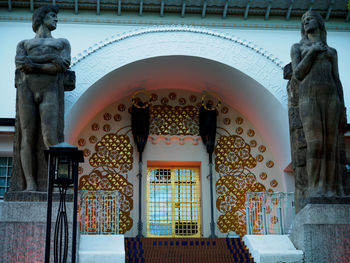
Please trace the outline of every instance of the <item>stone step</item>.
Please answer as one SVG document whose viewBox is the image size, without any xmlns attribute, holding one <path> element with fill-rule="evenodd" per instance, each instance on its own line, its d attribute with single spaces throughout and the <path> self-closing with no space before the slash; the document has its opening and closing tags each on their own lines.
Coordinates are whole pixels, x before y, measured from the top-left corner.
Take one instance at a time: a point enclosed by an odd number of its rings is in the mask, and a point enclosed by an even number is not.
<svg viewBox="0 0 350 263">
<path fill-rule="evenodd" d="M 291 263 L 303 263 L 303 253 L 301 250 L 297 250 L 287 235 L 247 235 L 243 237 L 244 244 L 245 243 L 252 255 L 256 263 L 276 263 L 280 262 Z"/>
<path fill-rule="evenodd" d="M 79 244 L 79 251 L 78 249 L 79 261 L 81 263 L 125 263 L 124 235 L 80 235 Z"/>
<path fill-rule="evenodd" d="M 165 263 L 178 263 L 182 262 L 201 263 L 213 263 L 218 262 L 222 263 L 243 262 L 252 263 L 254 262 L 245 246 L 240 238 L 125 238 L 126 262 L 149 262 L 154 263 L 158 262 Z"/>
</svg>

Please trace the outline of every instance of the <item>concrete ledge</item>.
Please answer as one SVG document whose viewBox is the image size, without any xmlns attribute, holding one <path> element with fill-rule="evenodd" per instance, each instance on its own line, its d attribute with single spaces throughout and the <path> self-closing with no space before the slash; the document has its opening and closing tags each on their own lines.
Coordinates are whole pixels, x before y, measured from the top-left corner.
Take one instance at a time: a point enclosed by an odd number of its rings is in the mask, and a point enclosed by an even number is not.
<svg viewBox="0 0 350 263">
<path fill-rule="evenodd" d="M 47 202 L 47 192 L 34 192 L 18 191 L 14 191 L 12 192 L 6 192 L 4 196 L 4 200 L 10 202 Z M 66 202 L 73 202 L 73 198 L 72 189 L 68 189 L 68 191 L 66 197 Z M 52 197 L 53 201 L 54 202 L 58 202 L 60 201 L 60 197 L 58 192 L 54 192 Z"/>
<path fill-rule="evenodd" d="M 80 235 L 79 250 L 79 263 L 99 263 L 101 262 L 106 263 L 125 263 L 124 235 Z"/>
<path fill-rule="evenodd" d="M 9 202 L 5 201 L 0 203 L 0 223 L 11 222 L 40 222 L 46 224 L 47 210 L 47 202 L 17 202 L 13 201 Z M 73 218 L 73 202 L 67 202 L 66 206 L 68 218 L 68 222 L 72 224 Z M 52 222 L 56 222 L 56 218 L 59 205 L 59 202 L 53 202 L 52 207 Z"/>
<path fill-rule="evenodd" d="M 276 263 L 280 262 L 291 263 L 303 263 L 303 252 L 300 250 L 296 250 L 296 249 L 290 240 L 287 235 L 247 235 L 242 238 L 245 244 L 249 250 L 256 263 Z"/>
</svg>

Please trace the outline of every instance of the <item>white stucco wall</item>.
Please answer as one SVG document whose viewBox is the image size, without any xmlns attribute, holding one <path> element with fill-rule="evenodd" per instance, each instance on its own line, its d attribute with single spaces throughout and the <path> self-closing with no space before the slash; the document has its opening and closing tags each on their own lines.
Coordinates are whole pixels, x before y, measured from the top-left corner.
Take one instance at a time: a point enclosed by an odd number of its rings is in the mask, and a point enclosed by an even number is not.
<svg viewBox="0 0 350 263">
<path fill-rule="evenodd" d="M 3 96 L 0 97 L 0 117 L 15 117 L 15 105 L 14 72 L 15 68 L 14 63 L 15 50 L 18 42 L 23 39 L 32 38 L 34 34 L 31 29 L 31 23 L 27 22 L 8 22 L 0 21 L 0 38 L 2 39 L 0 52 L 1 64 L 7 66 L 1 70 L 0 75 L 1 82 L 0 86 Z M 54 37 L 64 37 L 70 40 L 72 51 L 72 58 L 83 52 L 97 43 L 113 36 L 126 33 L 136 29 L 145 28 L 145 26 L 125 25 L 85 24 L 78 23 L 74 24 L 60 22 L 58 26 L 57 30 L 53 33 Z M 251 29 L 225 28 L 211 27 L 210 29 L 218 32 L 227 33 L 231 36 L 236 36 L 253 43 L 269 52 L 286 64 L 290 61 L 289 54 L 291 44 L 300 41 L 300 34 L 299 30 L 286 30 L 278 29 L 274 30 L 268 29 L 261 29 L 255 30 Z M 347 63 L 350 59 L 350 49 L 347 47 L 350 42 L 350 32 L 328 31 L 328 44 L 338 50 L 340 77 L 344 88 L 345 100 L 345 104 L 349 109 L 350 99 L 350 89 L 346 88 L 350 86 L 350 76 L 347 71 Z"/>
</svg>

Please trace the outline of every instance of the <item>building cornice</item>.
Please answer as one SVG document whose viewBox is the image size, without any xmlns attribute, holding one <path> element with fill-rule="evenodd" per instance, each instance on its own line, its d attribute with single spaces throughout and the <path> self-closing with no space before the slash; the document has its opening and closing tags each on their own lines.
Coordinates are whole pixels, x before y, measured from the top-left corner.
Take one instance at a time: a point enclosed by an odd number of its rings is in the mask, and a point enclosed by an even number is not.
<svg viewBox="0 0 350 263">
<path fill-rule="evenodd" d="M 218 15 L 209 15 L 202 19 L 200 15 L 193 14 L 182 17 L 176 14 L 169 14 L 163 17 L 155 16 L 157 15 L 146 14 L 142 16 L 127 13 L 119 16 L 114 12 L 104 12 L 103 14 L 97 15 L 95 13 L 87 11 L 83 11 L 77 15 L 71 12 L 64 10 L 62 10 L 59 15 L 59 22 L 66 23 L 78 23 L 117 25 L 140 25 L 144 26 L 151 25 L 170 25 L 174 24 L 192 26 L 230 28 L 259 29 L 286 30 L 300 30 L 300 18 L 292 18 L 288 21 L 283 17 L 271 17 L 268 21 L 257 17 L 255 17 L 245 20 L 240 16 L 236 16 L 228 17 L 224 19 Z M 31 22 L 32 17 L 32 13 L 27 10 L 14 11 L 10 12 L 6 10 L 0 10 L 0 22 L 7 22 L 11 21 L 16 22 Z M 350 23 L 340 19 L 333 19 L 333 21 L 326 22 L 326 28 L 330 31 L 350 31 Z"/>
<path fill-rule="evenodd" d="M 169 26 L 157 26 L 140 29 L 115 36 L 109 38 L 99 42 L 99 43 L 78 54 L 78 56 L 72 58 L 72 63 L 71 67 L 73 67 L 88 56 L 111 44 L 130 38 L 142 35 L 154 33 L 182 32 L 194 33 L 217 37 L 221 39 L 231 41 L 237 44 L 249 49 L 257 54 L 262 56 L 269 60 L 278 67 L 282 70 L 285 63 L 266 50 L 257 46 L 257 45 L 241 38 L 227 34 L 225 34 L 204 28 L 191 26 L 179 25 L 173 25 Z"/>
</svg>

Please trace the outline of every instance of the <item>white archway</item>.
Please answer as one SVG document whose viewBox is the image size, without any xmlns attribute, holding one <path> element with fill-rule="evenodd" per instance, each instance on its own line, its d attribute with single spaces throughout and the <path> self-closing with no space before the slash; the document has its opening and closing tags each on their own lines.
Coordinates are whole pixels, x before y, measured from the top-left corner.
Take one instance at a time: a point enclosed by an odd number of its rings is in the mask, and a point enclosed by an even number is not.
<svg viewBox="0 0 350 263">
<path fill-rule="evenodd" d="M 215 91 L 223 98 L 225 102 L 246 116 L 259 130 L 271 147 L 277 162 L 280 166 L 281 173 L 290 161 L 287 106 L 286 82 L 282 77 L 282 62 L 255 45 L 234 37 L 205 29 L 176 26 L 144 29 L 118 36 L 97 45 L 85 52 L 73 61 L 72 69 L 77 75 L 76 89 L 66 94 L 66 140 L 72 142 L 80 131 L 84 128 L 88 121 L 106 106 L 140 88 L 155 89 L 162 86 L 149 80 L 165 77 L 176 76 L 185 76 L 187 71 L 191 71 L 190 75 L 183 77 L 190 81 L 192 72 L 196 79 L 202 79 L 201 84 L 192 86 L 188 84 L 188 89 Z"/>
</svg>

